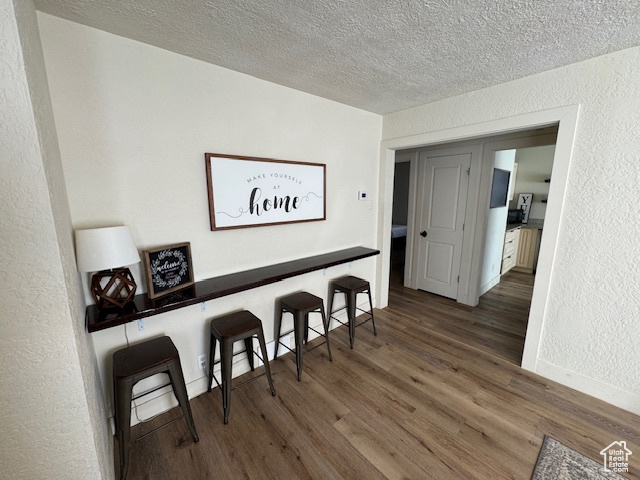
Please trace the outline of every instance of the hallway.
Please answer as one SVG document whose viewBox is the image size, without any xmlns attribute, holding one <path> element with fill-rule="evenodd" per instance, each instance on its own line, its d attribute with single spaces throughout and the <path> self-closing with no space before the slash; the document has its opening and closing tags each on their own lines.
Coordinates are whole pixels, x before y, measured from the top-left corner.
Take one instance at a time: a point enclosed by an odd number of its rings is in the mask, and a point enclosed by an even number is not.
<svg viewBox="0 0 640 480">
<path fill-rule="evenodd" d="M 425 327 L 437 333 L 462 342 L 469 346 L 497 356 L 520 367 L 535 275 L 511 271 L 501 279 L 500 283 L 480 298 L 479 306 L 471 307 L 458 303 L 454 300 L 425 292 L 406 288 L 402 285 L 400 270 L 393 269 L 391 275 L 389 305 L 397 312 L 403 312 L 410 316 L 418 312 Z"/>
</svg>

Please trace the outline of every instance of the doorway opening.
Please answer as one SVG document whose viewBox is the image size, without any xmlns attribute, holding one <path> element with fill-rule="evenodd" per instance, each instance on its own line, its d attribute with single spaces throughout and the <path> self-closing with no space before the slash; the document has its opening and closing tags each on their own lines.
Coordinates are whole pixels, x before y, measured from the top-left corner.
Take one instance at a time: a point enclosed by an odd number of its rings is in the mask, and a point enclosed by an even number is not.
<svg viewBox="0 0 640 480">
<path fill-rule="evenodd" d="M 412 194 L 414 198 L 409 198 L 409 167 L 415 151 L 398 151 L 396 155 L 393 207 L 392 246 L 390 276 L 390 303 L 396 307 L 408 299 L 428 320 L 429 328 L 436 332 L 496 355 L 514 364 L 520 365 L 523 351 L 540 243 L 549 191 L 557 129 L 553 127 L 518 133 L 521 138 L 502 136 L 478 139 L 482 147 L 484 159 L 492 164 L 491 172 L 509 173 L 508 181 L 504 184 L 504 197 L 498 204 L 477 209 L 479 217 L 484 215 L 485 232 L 481 267 L 479 301 L 472 309 L 456 301 L 456 296 L 443 293 L 438 284 L 433 290 L 428 283 L 412 282 L 410 275 L 404 276 L 405 270 L 422 273 L 425 265 L 414 252 L 413 261 L 418 263 L 417 268 L 404 260 L 412 257 L 406 255 L 406 237 L 396 234 L 403 226 L 397 224 L 409 216 L 404 210 L 411 203 L 417 204 L 412 231 L 424 233 L 424 225 L 429 221 L 419 207 L 421 202 L 433 198 L 421 191 L 430 187 L 419 179 Z M 445 159 L 450 171 L 457 163 L 456 158 L 448 155 L 470 146 L 443 145 L 435 149 L 417 149 L 418 161 L 430 164 L 435 152 L 440 163 Z M 528 217 L 524 223 L 518 216 L 516 224 L 508 213 L 517 209 L 519 200 L 523 195 L 532 200 Z M 413 250 L 424 248 L 425 239 L 416 235 Z M 455 211 L 448 209 L 448 218 L 455 219 Z M 439 219 L 438 223 L 449 224 L 448 220 Z M 454 302 L 437 296 L 453 298 Z M 447 186 L 452 193 L 456 189 Z"/>
<path fill-rule="evenodd" d="M 552 175 L 554 181 L 550 184 L 547 208 L 537 267 L 535 287 L 533 291 L 521 367 L 531 371 L 537 372 L 538 353 L 554 263 L 554 254 L 560 228 L 561 215 L 578 117 L 579 106 L 575 105 L 536 112 L 469 125 L 388 140 L 382 142 L 381 185 L 380 194 L 383 198 L 383 207 L 380 211 L 378 242 L 381 254 L 377 260 L 376 279 L 376 300 L 379 307 L 384 308 L 389 302 L 389 290 L 394 169 L 396 152 L 402 150 L 440 146 L 454 142 L 472 142 L 477 139 L 503 134 L 510 134 L 557 125 L 558 130 Z M 465 236 L 472 237 L 471 245 L 463 255 L 461 281 L 468 284 L 467 305 L 477 305 L 480 295 L 481 254 L 484 245 L 485 225 L 484 220 L 474 212 L 478 205 L 488 204 L 491 184 L 490 179 L 491 163 L 483 161 L 470 182 L 475 190 L 468 198 L 477 198 L 477 202 L 469 202 L 467 212 L 474 220 L 473 225 L 466 224 Z M 406 257 L 412 256 L 410 246 L 414 233 L 408 224 Z M 472 164 L 471 173 L 475 172 Z"/>
<path fill-rule="evenodd" d="M 392 282 L 403 282 L 406 257 L 406 246 L 409 204 L 409 192 L 411 168 L 409 160 L 403 160 L 403 155 L 397 155 L 394 170 L 394 186 L 391 237 L 391 268 Z"/>
</svg>

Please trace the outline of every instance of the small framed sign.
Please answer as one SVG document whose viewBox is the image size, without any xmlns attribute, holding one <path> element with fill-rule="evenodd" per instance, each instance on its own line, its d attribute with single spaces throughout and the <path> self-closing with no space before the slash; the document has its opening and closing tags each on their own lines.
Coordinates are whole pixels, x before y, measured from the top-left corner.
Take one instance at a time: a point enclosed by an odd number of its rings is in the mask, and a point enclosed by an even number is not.
<svg viewBox="0 0 640 480">
<path fill-rule="evenodd" d="M 153 299 L 190 286 L 194 284 L 191 256 L 190 247 L 190 243 L 186 242 L 152 249 L 144 250 L 143 255 L 147 280 L 147 294 L 149 298 Z"/>
<path fill-rule="evenodd" d="M 211 230 L 233 229 L 290 223 L 326 220 L 326 164 L 320 164 L 210 153 L 205 154 Z"/>
<path fill-rule="evenodd" d="M 523 211 L 522 223 L 527 225 L 531 206 L 533 198 L 534 193 L 520 193 L 518 196 L 517 208 Z"/>
</svg>

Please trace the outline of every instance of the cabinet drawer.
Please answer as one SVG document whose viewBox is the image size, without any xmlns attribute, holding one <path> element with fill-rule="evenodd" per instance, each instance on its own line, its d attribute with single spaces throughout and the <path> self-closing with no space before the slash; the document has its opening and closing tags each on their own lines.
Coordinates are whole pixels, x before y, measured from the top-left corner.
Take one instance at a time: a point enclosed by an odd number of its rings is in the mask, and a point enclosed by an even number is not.
<svg viewBox="0 0 640 480">
<path fill-rule="evenodd" d="M 506 232 L 505 237 L 505 243 L 514 240 L 519 236 L 520 232 L 520 228 L 517 228 Z"/>
<path fill-rule="evenodd" d="M 511 241 L 505 243 L 503 253 L 503 258 L 505 258 L 509 256 L 515 256 L 517 249 L 516 241 L 515 240 L 511 240 Z"/>
<path fill-rule="evenodd" d="M 502 255 L 501 274 L 504 274 L 516 265 L 518 253 L 518 246 L 520 238 L 520 226 L 506 232 Z"/>
<path fill-rule="evenodd" d="M 503 257 L 502 263 L 501 274 L 505 274 L 506 273 L 515 266 L 516 260 L 516 254 L 508 256 L 507 255 L 504 259 Z"/>
</svg>

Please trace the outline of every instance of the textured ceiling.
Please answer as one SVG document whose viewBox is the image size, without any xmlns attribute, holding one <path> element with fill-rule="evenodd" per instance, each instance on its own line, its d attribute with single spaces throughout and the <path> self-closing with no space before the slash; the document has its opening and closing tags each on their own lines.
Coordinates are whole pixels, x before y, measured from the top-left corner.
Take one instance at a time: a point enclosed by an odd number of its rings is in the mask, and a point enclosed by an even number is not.
<svg viewBox="0 0 640 480">
<path fill-rule="evenodd" d="M 401 110 L 529 75 L 625 48 L 640 45 L 640 0 L 630 0 L 240 0 L 35 0 L 38 10 L 303 91 L 380 114 Z"/>
</svg>

